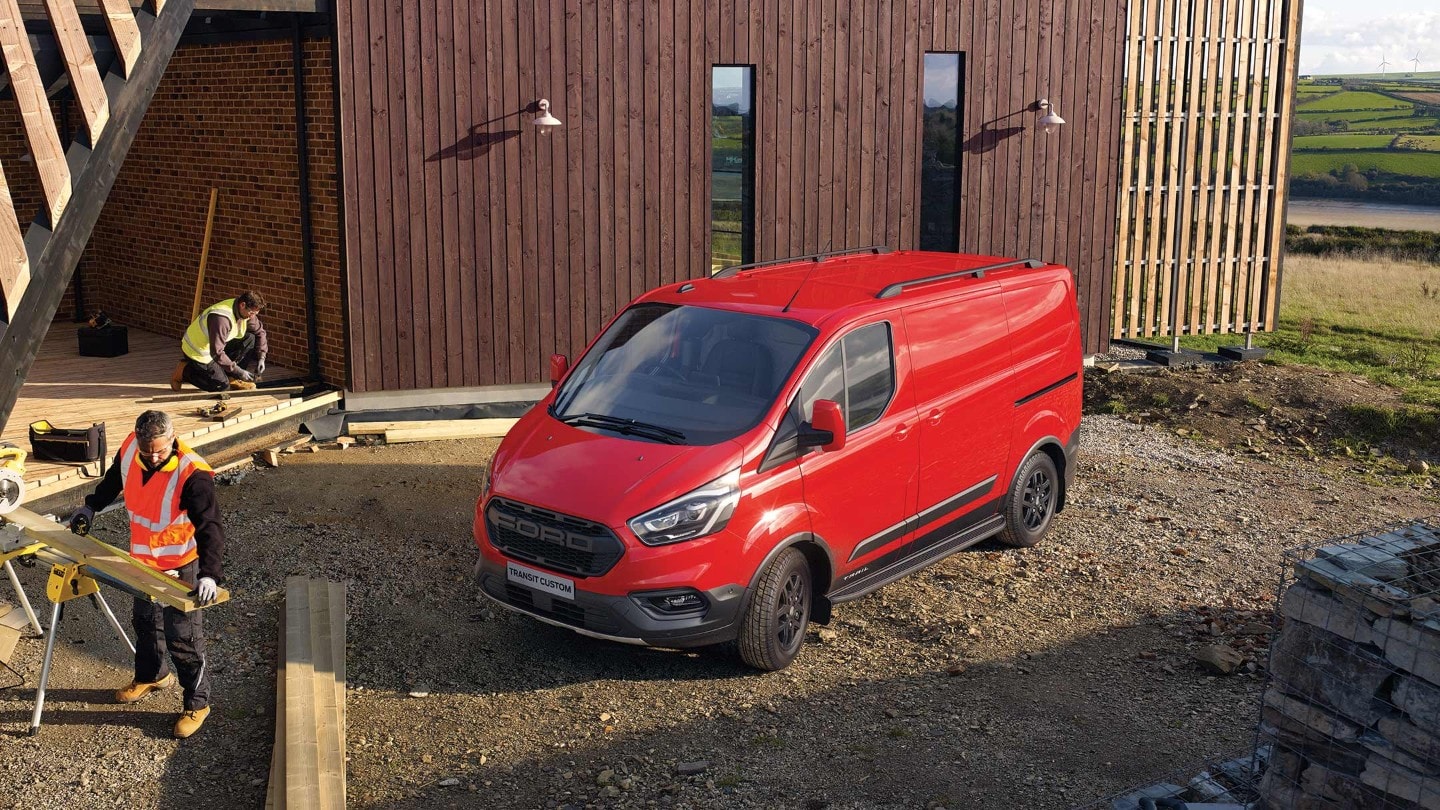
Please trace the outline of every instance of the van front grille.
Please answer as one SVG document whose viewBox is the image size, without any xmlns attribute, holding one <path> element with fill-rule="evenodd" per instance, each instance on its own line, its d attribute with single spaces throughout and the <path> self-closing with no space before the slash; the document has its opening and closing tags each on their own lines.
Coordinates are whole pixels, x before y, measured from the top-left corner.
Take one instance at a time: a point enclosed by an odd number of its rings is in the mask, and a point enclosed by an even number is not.
<svg viewBox="0 0 1440 810">
<path fill-rule="evenodd" d="M 610 529 L 600 524 L 502 498 L 491 498 L 485 516 L 490 542 L 508 556 L 558 572 L 585 577 L 601 576 L 614 567 L 624 553 L 623 543 Z"/>
<path fill-rule="evenodd" d="M 505 602 L 528 613 L 549 618 L 567 625 L 609 635 L 617 635 L 620 627 L 602 612 L 585 608 L 559 598 L 551 598 L 549 610 L 536 606 L 533 591 L 511 583 L 506 583 L 504 597 Z"/>
</svg>

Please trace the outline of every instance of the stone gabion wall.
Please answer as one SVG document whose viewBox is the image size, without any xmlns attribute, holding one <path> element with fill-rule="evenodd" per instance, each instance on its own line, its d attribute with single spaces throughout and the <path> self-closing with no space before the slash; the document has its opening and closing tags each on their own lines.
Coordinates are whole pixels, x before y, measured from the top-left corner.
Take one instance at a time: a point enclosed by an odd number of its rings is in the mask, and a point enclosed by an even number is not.
<svg viewBox="0 0 1440 810">
<path fill-rule="evenodd" d="M 1260 739 L 1274 747 L 1258 792 L 1270 808 L 1440 809 L 1440 525 L 1430 520 L 1411 523 L 1287 555 L 1293 577 L 1280 600 L 1285 625 L 1271 646 L 1270 680 L 1262 700 Z"/>
</svg>

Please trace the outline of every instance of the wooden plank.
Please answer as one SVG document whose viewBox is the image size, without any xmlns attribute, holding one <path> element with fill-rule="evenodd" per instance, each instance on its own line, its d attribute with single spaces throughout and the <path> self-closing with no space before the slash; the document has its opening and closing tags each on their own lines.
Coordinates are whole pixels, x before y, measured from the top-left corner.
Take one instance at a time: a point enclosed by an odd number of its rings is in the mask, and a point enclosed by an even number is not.
<svg viewBox="0 0 1440 810">
<path fill-rule="evenodd" d="M 310 578 L 308 587 L 311 650 L 314 676 L 311 685 L 315 714 L 315 731 L 317 743 L 317 768 L 320 808 L 343 808 L 344 785 L 341 779 L 342 765 L 340 735 L 335 676 L 334 651 L 328 582 Z"/>
<path fill-rule="evenodd" d="M 1269 271 L 1267 282 L 1267 331 L 1278 329 L 1282 266 L 1285 254 L 1285 240 L 1286 208 L 1288 201 L 1287 186 L 1291 154 L 1291 130 L 1302 19 L 1301 12 L 1302 0 L 1278 0 L 1282 5 L 1285 22 L 1281 34 L 1281 52 L 1276 62 L 1281 65 L 1281 85 L 1271 97 L 1278 121 L 1278 132 L 1272 148 L 1277 149 L 1271 192 L 1280 203 L 1273 208 L 1270 220 Z"/>
<path fill-rule="evenodd" d="M 142 43 L 139 30 L 130 5 L 126 0 L 99 0 L 99 11 L 103 14 L 121 66 L 122 75 L 128 78 L 133 71 L 142 49 Z"/>
<path fill-rule="evenodd" d="M 693 163 L 692 156 L 694 149 L 692 123 L 696 106 L 704 105 L 703 93 L 696 95 L 695 71 L 701 66 L 708 64 L 689 48 L 691 0 L 683 0 L 675 4 L 674 35 L 677 42 L 674 52 L 674 103 L 672 112 L 675 124 L 671 161 L 674 174 L 674 198 L 668 204 L 673 208 L 674 234 L 674 280 L 700 277 L 701 260 L 696 258 L 692 249 L 691 228 L 699 225 L 691 216 L 691 200 L 695 190 L 697 173 L 705 171 L 703 163 Z M 744 49 L 748 54 L 748 6 L 742 2 L 736 16 L 741 27 L 737 40 L 737 50 Z"/>
<path fill-rule="evenodd" d="M 1206 61 L 1201 94 L 1202 102 L 1197 105 L 1194 117 L 1197 130 L 1198 152 L 1190 157 L 1196 187 L 1192 199 L 1186 199 L 1192 206 L 1190 216 L 1195 219 L 1192 251 L 1194 284 L 1191 303 L 1190 326 L 1196 333 L 1207 334 L 1213 332 L 1213 319 L 1209 316 L 1214 303 L 1209 299 L 1210 277 L 1213 271 L 1212 256 L 1208 250 L 1210 224 L 1208 217 L 1209 205 L 1213 187 L 1211 177 L 1213 158 L 1215 126 L 1214 115 L 1218 88 L 1219 48 L 1215 41 L 1221 31 L 1223 6 L 1217 0 L 1202 3 L 1206 10 L 1202 37 L 1206 46 Z"/>
<path fill-rule="evenodd" d="M 319 751 L 314 684 L 315 677 L 308 581 L 301 577 L 289 577 L 286 582 L 285 619 L 286 644 L 285 677 L 286 709 L 284 715 L 285 739 L 285 798 L 283 805 L 289 808 L 314 808 L 320 806 Z"/>
<path fill-rule="evenodd" d="M 803 239 L 798 252 L 806 254 L 820 251 L 825 245 L 819 240 L 820 200 L 828 191 L 825 177 L 829 169 L 818 161 L 822 136 L 819 104 L 821 99 L 821 72 L 822 62 L 820 50 L 820 0 L 808 0 L 805 4 L 804 58 L 803 91 L 800 96 L 804 105 L 804 126 L 802 153 L 804 159 L 803 182 L 795 184 L 801 189 L 801 201 L 803 213 Z"/>
<path fill-rule="evenodd" d="M 659 231 L 651 239 L 657 251 L 653 265 L 654 274 L 647 279 L 647 288 L 677 281 L 675 254 L 676 200 L 677 168 L 675 158 L 675 124 L 679 111 L 676 106 L 675 83 L 676 61 L 674 31 L 674 2 L 659 2 L 655 19 L 657 35 L 650 40 L 657 44 L 653 86 L 658 88 L 647 110 L 650 129 L 658 141 L 649 152 L 656 162 L 654 171 L 649 172 L 652 182 L 649 196 L 655 201 L 654 219 Z"/>
<path fill-rule="evenodd" d="M 6 303 L 6 321 L 11 320 L 16 316 L 30 279 L 29 261 L 9 187 L 2 169 L 0 169 L 0 292 Z"/>
<path fill-rule="evenodd" d="M 876 244 L 883 240 L 876 235 L 874 227 L 874 192 L 876 162 L 875 157 L 876 100 L 878 96 L 877 51 L 875 18 L 873 14 L 855 14 L 855 23 L 860 29 L 858 84 L 852 81 L 859 104 L 857 165 L 852 165 L 852 178 L 857 176 L 854 170 L 858 168 L 858 183 L 854 184 L 851 195 L 858 222 L 856 230 L 857 244 L 861 246 Z"/>
<path fill-rule="evenodd" d="M 17 507 L 0 518 L 21 528 L 28 537 L 91 569 L 99 574 L 120 582 L 158 601 L 187 613 L 203 608 L 193 600 L 191 591 L 178 580 L 161 573 L 138 561 L 122 550 L 89 536 L 75 535 L 63 526 L 22 507 Z M 221 587 L 215 602 L 202 607 L 212 607 L 229 600 L 229 591 Z"/>
<path fill-rule="evenodd" d="M 1213 175 L 1210 179 L 1213 188 L 1207 220 L 1210 231 L 1208 253 L 1214 265 L 1210 268 L 1208 321 L 1214 324 L 1216 331 L 1226 332 L 1226 317 L 1222 309 L 1222 300 L 1228 293 L 1225 289 L 1230 272 L 1229 255 L 1223 252 L 1223 237 L 1229 223 L 1224 214 L 1229 192 L 1227 186 L 1227 174 L 1231 151 L 1229 134 L 1231 121 L 1230 113 L 1234 103 L 1231 82 L 1235 43 L 1238 33 L 1239 0 L 1226 0 L 1224 21 L 1215 44 L 1220 53 L 1217 94 L 1215 149 Z"/>
<path fill-rule="evenodd" d="M 519 420 L 510 418 L 435 420 L 352 422 L 347 424 L 346 434 L 353 436 L 383 434 L 390 431 L 402 430 L 462 430 L 498 431 L 502 433 L 509 430 Z"/>
<path fill-rule="evenodd" d="M 69 201 L 72 192 L 70 172 L 45 90 L 16 0 L 0 0 L 0 49 L 9 75 L 12 92 L 18 105 L 30 152 L 34 160 L 45 202 L 45 211 L 51 224 L 58 223 Z"/>
<path fill-rule="evenodd" d="M 84 30 L 73 0 L 44 0 L 54 36 L 60 48 L 76 101 L 86 125 L 92 143 L 97 142 L 109 119 L 108 100 Z"/>
<path fill-rule="evenodd" d="M 299 396 L 307 386 L 298 385 L 269 388 L 261 388 L 245 390 L 231 390 L 220 392 L 197 392 L 155 396 L 134 400 L 138 403 L 184 402 L 206 400 L 223 400 L 261 396 L 283 397 L 287 398 Z"/>
<path fill-rule="evenodd" d="M 1249 182 L 1255 187 L 1256 211 L 1251 237 L 1245 240 L 1251 260 L 1249 276 L 1250 291 L 1247 317 L 1248 331 L 1259 331 L 1263 320 L 1261 306 L 1266 287 L 1268 266 L 1275 259 L 1268 255 L 1269 231 L 1272 216 L 1270 202 L 1275 191 L 1270 187 L 1271 165 L 1276 149 L 1274 119 L 1270 112 L 1276 104 L 1275 96 L 1280 65 L 1276 44 L 1278 22 L 1275 18 L 1276 4 L 1270 0 L 1256 0 L 1263 3 L 1265 11 L 1257 26 L 1255 50 L 1256 61 L 1251 112 L 1256 133 L 1252 139 L 1251 165 L 1253 173 Z"/>
<path fill-rule="evenodd" d="M 471 426 L 465 426 L 422 428 L 392 429 L 385 431 L 384 435 L 387 444 L 392 444 L 457 439 L 488 438 L 503 438 L 508 431 L 509 426 L 491 426 L 478 424 Z M 488 422 L 493 420 L 473 420 L 477 422 Z"/>
<path fill-rule="evenodd" d="M 1238 261 L 1237 242 L 1240 211 L 1243 154 L 1246 127 L 1241 115 L 1248 101 L 1248 84 L 1244 81 L 1248 63 L 1243 45 L 1251 26 L 1251 13 L 1253 0 L 1241 0 L 1236 38 L 1236 62 L 1233 93 L 1225 96 L 1229 101 L 1225 108 L 1233 123 L 1227 163 L 1229 171 L 1226 194 L 1226 206 L 1222 226 L 1225 234 L 1224 243 L 1221 297 L 1221 319 L 1225 332 L 1235 332 L 1242 310 L 1232 308 L 1238 282 L 1238 275 L 1243 269 Z"/>
<path fill-rule="evenodd" d="M 1236 255 L 1238 268 L 1235 331 L 1249 331 L 1252 305 L 1258 309 L 1258 280 L 1263 271 L 1258 262 L 1258 253 L 1253 243 L 1257 214 L 1256 205 L 1264 195 L 1257 193 L 1261 94 L 1263 87 L 1263 43 L 1268 35 L 1268 26 L 1259 6 L 1269 7 L 1263 0 L 1253 0 L 1249 30 L 1246 37 L 1247 47 L 1242 51 L 1245 65 L 1244 74 L 1248 99 L 1236 109 L 1245 116 L 1246 126 L 1242 176 L 1243 192 Z"/>
<path fill-rule="evenodd" d="M 344 583 L 331 581 L 327 583 L 330 614 L 330 637 L 332 645 L 333 681 L 337 709 L 339 754 L 338 760 L 339 774 L 339 807 L 344 808 L 347 765 L 347 728 L 346 695 L 347 671 L 346 661 L 347 649 L 346 629 L 347 625 L 345 590 Z"/>
</svg>

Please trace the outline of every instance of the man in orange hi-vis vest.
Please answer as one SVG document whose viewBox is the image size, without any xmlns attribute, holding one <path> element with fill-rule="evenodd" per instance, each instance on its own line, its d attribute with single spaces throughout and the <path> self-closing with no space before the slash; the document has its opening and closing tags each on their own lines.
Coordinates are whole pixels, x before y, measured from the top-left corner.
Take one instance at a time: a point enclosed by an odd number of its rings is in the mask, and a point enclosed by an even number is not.
<svg viewBox="0 0 1440 810">
<path fill-rule="evenodd" d="M 193 587 L 199 604 L 214 602 L 220 581 L 225 540 L 210 466 L 194 451 L 176 439 L 171 418 L 164 412 L 152 410 L 140 414 L 133 433 L 124 440 L 112 465 L 85 505 L 71 517 L 70 528 L 80 534 L 88 530 L 96 514 L 123 492 L 130 523 L 130 554 L 136 559 Z M 135 680 L 115 693 L 116 701 L 133 704 L 154 691 L 175 685 L 177 675 L 183 690 L 183 711 L 173 728 L 176 738 L 188 737 L 200 729 L 210 711 L 210 686 L 207 676 L 201 611 L 189 613 L 136 598 L 131 617 L 136 636 Z"/>
</svg>

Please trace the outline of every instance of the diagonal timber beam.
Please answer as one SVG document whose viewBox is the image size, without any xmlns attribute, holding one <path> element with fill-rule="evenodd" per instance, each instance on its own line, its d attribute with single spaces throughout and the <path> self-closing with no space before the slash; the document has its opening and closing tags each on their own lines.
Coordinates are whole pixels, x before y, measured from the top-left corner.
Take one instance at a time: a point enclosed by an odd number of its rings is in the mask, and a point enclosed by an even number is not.
<svg viewBox="0 0 1440 810">
<path fill-rule="evenodd" d="M 29 282 L 30 275 L 29 264 L 8 184 L 0 169 L 0 292 L 6 303 L 5 317 L 13 319 Z"/>
<path fill-rule="evenodd" d="M 109 31 L 122 67 L 122 75 L 128 78 L 132 73 L 141 52 L 141 43 L 140 34 L 128 0 L 101 0 L 101 5 Z"/>
<path fill-rule="evenodd" d="M 60 48 L 75 96 L 85 122 L 92 144 L 97 142 L 109 118 L 108 100 L 78 12 L 72 0 L 45 0 L 47 13 Z"/>
<path fill-rule="evenodd" d="M 16 0 L 0 0 L 0 50 L 10 77 L 31 152 L 34 158 L 50 223 L 58 222 L 72 194 L 70 173 L 50 106 Z"/>
<path fill-rule="evenodd" d="M 195 0 L 169 0 L 161 17 L 142 10 L 136 16 L 145 48 L 129 81 L 112 72 L 105 82 L 110 101 L 111 119 L 104 134 L 92 151 L 78 141 L 72 144 L 70 158 L 75 180 L 73 203 L 53 227 L 37 220 L 24 235 L 31 268 L 31 282 L 11 321 L 0 329 L 0 428 L 8 421 L 21 388 L 63 296 L 150 103 L 193 10 Z"/>
</svg>

